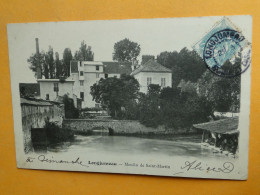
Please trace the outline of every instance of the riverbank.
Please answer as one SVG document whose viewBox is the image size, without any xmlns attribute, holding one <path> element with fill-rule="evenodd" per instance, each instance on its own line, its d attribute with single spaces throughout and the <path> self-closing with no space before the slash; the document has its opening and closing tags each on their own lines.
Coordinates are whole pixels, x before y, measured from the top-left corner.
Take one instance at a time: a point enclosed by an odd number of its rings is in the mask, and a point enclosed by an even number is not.
<svg viewBox="0 0 260 195">
<path fill-rule="evenodd" d="M 160 135 L 160 136 L 189 134 L 196 134 L 200 133 L 197 130 L 193 129 L 170 129 L 163 126 L 162 125 L 155 128 L 151 127 L 148 127 L 135 120 L 113 120 L 91 119 L 65 119 L 63 122 L 63 128 L 67 129 L 71 129 L 74 132 L 78 134 L 85 135 L 92 135 L 96 130 L 100 130 L 101 133 L 106 133 L 106 131 L 109 135 L 128 136 L 151 136 L 151 137 Z"/>
</svg>

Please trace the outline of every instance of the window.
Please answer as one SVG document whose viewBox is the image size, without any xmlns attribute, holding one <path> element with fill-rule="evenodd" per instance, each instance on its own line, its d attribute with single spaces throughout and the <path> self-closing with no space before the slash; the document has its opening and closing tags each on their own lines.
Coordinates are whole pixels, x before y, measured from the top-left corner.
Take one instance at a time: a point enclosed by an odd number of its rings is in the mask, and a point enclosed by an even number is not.
<svg viewBox="0 0 260 195">
<path fill-rule="evenodd" d="M 108 78 L 108 74 L 105 74 L 105 78 Z"/>
<path fill-rule="evenodd" d="M 80 67 L 82 67 L 82 62 L 80 60 Z"/>
<path fill-rule="evenodd" d="M 84 92 L 80 92 L 80 97 L 82 100 L 83 102 L 84 100 Z"/>
<path fill-rule="evenodd" d="M 96 70 L 99 71 L 99 66 L 96 66 Z"/>
<path fill-rule="evenodd" d="M 161 87 L 165 87 L 166 85 L 166 79 L 165 78 L 161 78 Z"/>
<path fill-rule="evenodd" d="M 80 76 L 83 76 L 83 71 L 80 71 Z"/>
<path fill-rule="evenodd" d="M 60 83 L 54 83 L 54 91 L 57 92 L 59 91 L 59 87 L 58 84 Z"/>
<path fill-rule="evenodd" d="M 147 77 L 147 86 L 149 86 L 152 82 L 152 78 L 151 77 Z"/>
<path fill-rule="evenodd" d="M 99 78 L 99 73 L 96 73 L 96 78 Z"/>
<path fill-rule="evenodd" d="M 49 100 L 49 94 L 46 94 L 46 100 Z"/>
<path fill-rule="evenodd" d="M 84 86 L 84 81 L 80 81 L 80 86 Z"/>
</svg>

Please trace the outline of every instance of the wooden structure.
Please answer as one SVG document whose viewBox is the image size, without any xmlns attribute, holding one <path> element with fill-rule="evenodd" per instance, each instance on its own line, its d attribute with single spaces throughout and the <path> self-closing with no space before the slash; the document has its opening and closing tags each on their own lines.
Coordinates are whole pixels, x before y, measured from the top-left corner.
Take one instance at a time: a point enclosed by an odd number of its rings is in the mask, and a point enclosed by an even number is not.
<svg viewBox="0 0 260 195">
<path fill-rule="evenodd" d="M 238 122 L 239 122 L 238 117 L 231 117 L 233 118 L 228 118 L 210 122 L 198 124 L 193 125 L 193 127 L 199 130 L 203 131 L 202 137 L 202 141 L 203 143 L 207 143 L 221 149 L 221 150 L 230 152 L 234 154 L 236 153 L 238 146 L 238 135 L 239 137 Z"/>
</svg>

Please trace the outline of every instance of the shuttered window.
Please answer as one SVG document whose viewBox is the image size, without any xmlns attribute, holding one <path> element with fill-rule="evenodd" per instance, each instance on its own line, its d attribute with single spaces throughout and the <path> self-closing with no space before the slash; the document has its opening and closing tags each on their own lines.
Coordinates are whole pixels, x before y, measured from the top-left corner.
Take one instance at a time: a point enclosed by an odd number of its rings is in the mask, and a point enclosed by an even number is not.
<svg viewBox="0 0 260 195">
<path fill-rule="evenodd" d="M 147 85 L 148 87 L 151 83 L 152 85 L 152 78 L 151 77 L 147 77 Z"/>
<path fill-rule="evenodd" d="M 165 87 L 166 85 L 166 79 L 165 78 L 161 78 L 161 87 Z"/>
</svg>

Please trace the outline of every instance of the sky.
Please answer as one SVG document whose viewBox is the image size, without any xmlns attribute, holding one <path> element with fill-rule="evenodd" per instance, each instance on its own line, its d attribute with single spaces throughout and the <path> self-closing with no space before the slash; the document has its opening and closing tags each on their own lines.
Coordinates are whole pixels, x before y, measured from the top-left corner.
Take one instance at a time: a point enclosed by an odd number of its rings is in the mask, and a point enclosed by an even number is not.
<svg viewBox="0 0 260 195">
<path fill-rule="evenodd" d="M 27 60 L 32 54 L 36 52 L 36 47 L 35 38 L 39 38 L 39 46 L 40 50 L 48 51 L 49 46 L 53 47 L 54 53 L 58 52 L 62 60 L 64 48 L 70 48 L 73 55 L 79 48 L 82 41 L 84 40 L 88 46 L 91 46 L 94 56 L 94 61 L 112 61 L 113 46 L 117 42 L 125 38 L 129 39 L 140 44 L 141 50 L 138 60 L 141 61 L 141 55 L 157 55 L 164 51 L 179 51 L 185 47 L 191 50 L 193 44 L 197 42 L 219 21 L 224 17 L 218 16 L 216 17 L 175 18 L 157 19 L 140 19 L 118 20 L 76 21 L 78 22 L 56 22 L 32 23 L 8 24 L 8 39 L 9 55 L 11 78 L 15 77 L 15 81 L 26 83 L 35 83 L 36 81 L 34 74 L 29 68 Z M 250 16 L 227 16 L 242 32 L 249 42 L 251 42 L 252 21 Z"/>
</svg>

